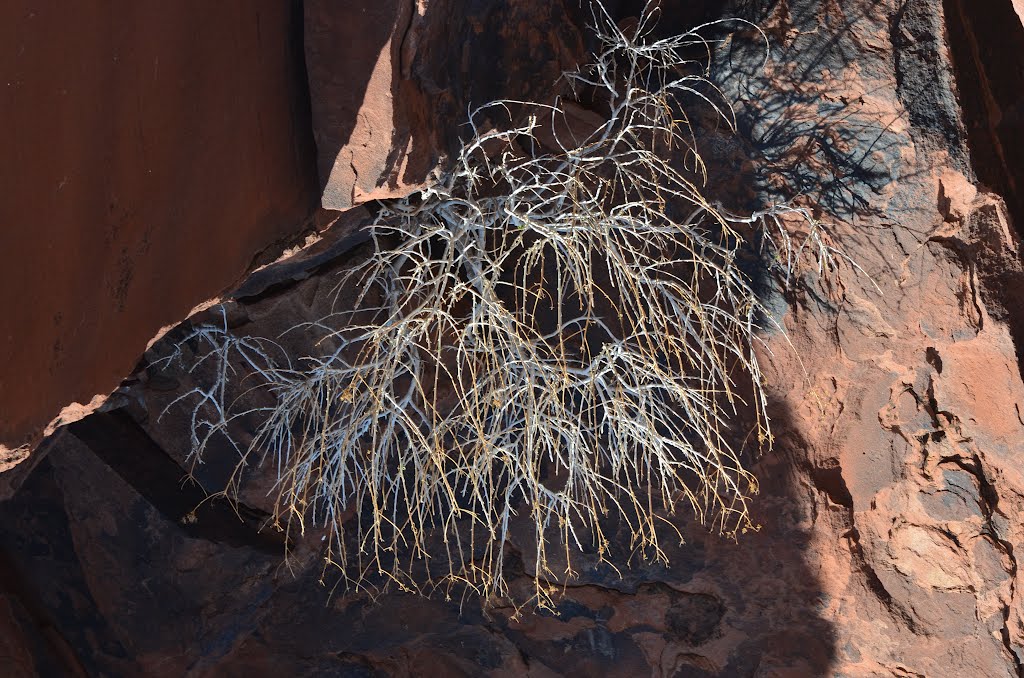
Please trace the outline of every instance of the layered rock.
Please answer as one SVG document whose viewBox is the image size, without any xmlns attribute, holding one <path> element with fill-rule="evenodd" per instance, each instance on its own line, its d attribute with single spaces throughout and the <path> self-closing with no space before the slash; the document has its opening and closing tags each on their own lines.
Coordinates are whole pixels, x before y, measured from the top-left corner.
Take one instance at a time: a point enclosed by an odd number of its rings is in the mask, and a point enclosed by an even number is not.
<svg viewBox="0 0 1024 678">
<path fill-rule="evenodd" d="M 196 507 L 203 492 L 223 489 L 238 457 L 224 445 L 191 471 L 199 487 L 181 488 L 189 464 L 188 409 L 173 403 L 202 376 L 143 364 L 102 412 L 63 431 L 16 496 L 0 506 L 3 549 L 0 628 L 12 628 L 0 650 L 28 676 L 58 668 L 69 675 L 316 675 L 1015 676 L 1024 664 L 1024 620 L 1016 555 L 1024 542 L 1024 391 L 1019 362 L 1021 262 L 1014 191 L 1024 178 L 1013 160 L 1012 54 L 993 59 L 984 15 L 957 1 L 734 2 L 724 13 L 754 20 L 771 40 L 774 54 L 765 68 L 757 32 L 740 26 L 714 52 L 714 78 L 737 105 L 740 136 L 702 136 L 706 161 L 735 163 L 711 173 L 721 199 L 739 203 L 801 194 L 820 214 L 851 263 L 832 276 L 806 269 L 795 294 L 767 290 L 785 333 L 766 337 L 765 367 L 777 444 L 753 466 L 763 488 L 754 506 L 761 529 L 734 542 L 709 534 L 685 515 L 677 519 L 687 543 L 669 548 L 670 567 L 634 563 L 621 574 L 584 554 L 554 614 L 481 608 L 478 600 L 425 599 L 395 592 L 377 598 L 339 588 L 337 571 L 322 568 L 321 532 L 289 536 L 291 557 L 282 567 L 280 536 L 261 528 L 272 508 L 273 469 L 253 473 L 234 507 L 216 499 Z M 381 53 L 366 57 L 368 88 L 391 103 L 330 108 L 337 99 L 316 91 L 338 57 L 316 25 L 340 25 L 328 6 L 310 3 L 306 15 L 314 104 L 318 117 L 323 197 L 338 206 L 408 190 L 452 147 L 454 112 L 481 98 L 511 95 L 512 81 L 495 86 L 483 74 L 537 72 L 530 55 L 550 66 L 587 39 L 573 24 L 533 45 L 530 17 L 554 17 L 550 3 L 484 5 L 426 3 L 371 21 Z M 259 272 L 226 304 L 191 319 L 228 323 L 236 333 L 271 337 L 332 309 L 337 272 L 361 255 L 356 231 L 372 214 L 357 210 L 313 249 Z M 463 43 L 442 44 L 445 26 L 455 35 L 506 36 L 498 51 L 508 62 L 451 58 Z M 526 542 L 514 543 L 513 588 L 531 586 Z M 351 116 L 348 140 L 339 135 L 338 114 Z M 392 129 L 393 146 L 380 143 L 376 125 Z M 304 339 L 288 336 L 281 342 L 298 356 Z M 420 139 L 430 152 L 407 154 Z M 166 343 L 184 336 L 185 326 L 169 333 Z M 996 11 L 1012 17 L 1009 0 Z M 419 94 L 395 97 L 406 86 Z"/>
</svg>

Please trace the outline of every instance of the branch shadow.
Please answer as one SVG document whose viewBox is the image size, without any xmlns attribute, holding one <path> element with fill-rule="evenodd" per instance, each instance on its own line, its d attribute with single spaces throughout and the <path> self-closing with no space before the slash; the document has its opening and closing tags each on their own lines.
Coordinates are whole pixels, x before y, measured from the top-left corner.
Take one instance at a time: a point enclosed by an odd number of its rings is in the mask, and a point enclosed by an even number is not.
<svg viewBox="0 0 1024 678">
<path fill-rule="evenodd" d="M 618 572 L 594 558 L 579 565 L 580 576 L 565 588 L 556 611 L 516 618 L 511 609 L 483 612 L 477 604 L 391 593 L 375 598 L 363 592 L 327 594 L 320 562 L 298 563 L 295 573 L 285 571 L 251 545 L 180 525 L 177 507 L 157 507 L 151 498 L 166 493 L 151 476 L 143 487 L 119 466 L 133 450 L 91 455 L 87 447 L 108 448 L 98 419 L 85 427 L 92 445 L 66 438 L 34 472 L 15 499 L 0 506 L 1 545 L 22 574 L 18 585 L 35 592 L 53 614 L 53 623 L 87 667 L 126 674 L 167 675 L 317 675 L 366 676 L 399 674 L 464 675 L 536 671 L 569 676 L 657 674 L 671 676 L 827 675 L 840 654 L 855 661 L 856 648 L 841 647 L 814 550 L 814 527 L 822 504 L 853 505 L 838 469 L 816 461 L 785 399 L 776 398 L 768 406 L 778 440 L 776 448 L 753 465 L 762 489 L 752 508 L 761 529 L 731 542 L 706 532 L 694 522 L 678 518 L 687 542 L 669 547 L 670 565 L 634 563 Z M 863 57 L 841 37 L 858 20 L 853 17 L 808 49 L 797 39 L 784 54 L 782 75 L 763 76 L 756 34 L 732 40 L 716 67 L 724 90 L 749 103 L 737 112 L 744 148 L 711 149 L 709 158 L 757 159 L 721 170 L 721 200 L 739 209 L 797 192 L 838 219 L 854 222 L 885 217 L 875 205 L 877 195 L 892 181 L 909 133 L 895 131 L 900 121 L 876 114 L 865 100 L 828 99 L 821 72 Z M 434 75 L 440 109 L 462 117 L 470 99 L 498 99 L 509 80 L 476 89 Z M 337 137 L 325 148 L 336 156 L 355 123 L 358 106 L 337 123 Z M 791 20 L 795 26 L 818 21 L 807 3 L 792 2 L 806 11 Z M 355 64 L 354 91 L 373 69 Z M 462 54 L 458 39 L 442 47 L 449 60 Z M 703 2 L 699 10 L 711 19 L 718 10 Z M 501 60 L 473 68 L 502 70 Z M 385 30 L 370 39 L 387 41 Z M 756 189 L 736 188 L 749 180 Z M 430 4 L 448 11 L 455 5 Z"/>
<path fill-rule="evenodd" d="M 758 209 L 771 202 L 796 200 L 813 208 L 826 223 L 837 223 L 848 250 L 871 254 L 869 262 L 861 262 L 873 279 L 897 280 L 901 274 L 888 251 L 895 247 L 908 253 L 928 236 L 919 213 L 935 206 L 908 203 L 905 198 L 913 192 L 895 189 L 900 184 L 928 181 L 935 167 L 919 153 L 909 160 L 906 155 L 910 149 L 958 148 L 962 146 L 954 110 L 927 103 L 911 84 L 924 76 L 912 69 L 925 66 L 905 63 L 911 58 L 895 45 L 903 41 L 906 19 L 879 0 L 867 3 L 858 12 L 841 11 L 803 0 L 786 3 L 763 1 L 733 2 L 726 11 L 765 27 L 763 32 L 742 26 L 727 36 L 719 34 L 724 43 L 713 66 L 713 75 L 728 99 L 739 102 L 736 112 L 738 130 L 753 168 L 744 173 L 744 182 L 755 190 L 729 196 L 739 208 Z M 870 41 L 884 35 L 894 46 L 889 53 Z M 765 58 L 765 39 L 771 44 L 767 62 Z M 726 175 L 718 176 L 721 183 L 729 184 Z"/>
</svg>

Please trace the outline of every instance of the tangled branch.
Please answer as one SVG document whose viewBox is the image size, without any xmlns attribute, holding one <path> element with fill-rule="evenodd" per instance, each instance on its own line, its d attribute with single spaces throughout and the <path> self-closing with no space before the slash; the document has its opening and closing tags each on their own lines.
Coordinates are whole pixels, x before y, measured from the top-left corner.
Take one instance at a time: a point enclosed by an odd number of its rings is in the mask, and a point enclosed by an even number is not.
<svg viewBox="0 0 1024 678">
<path fill-rule="evenodd" d="M 373 255 L 345 275 L 341 287 L 361 290 L 354 305 L 298 329 L 320 336 L 317 353 L 292 364 L 282 350 L 266 339 L 232 337 L 225 327 L 203 326 L 189 338 L 205 342 L 201 360 L 216 361 L 216 384 L 191 392 L 193 452 L 198 461 L 215 433 L 232 438 L 231 422 L 254 415 L 260 423 L 249 445 L 235 443 L 243 467 L 271 461 L 277 466 L 277 510 L 282 523 L 303 530 L 309 523 L 330 527 L 331 557 L 355 586 L 377 576 L 419 590 L 426 582 L 462 582 L 488 596 L 509 595 L 505 569 L 515 519 L 529 520 L 534 537 L 529 545 L 537 604 L 548 600 L 544 581 L 573 575 L 550 570 L 548 549 L 593 550 L 604 559 L 615 549 L 604 526 L 609 514 L 628 526 L 633 554 L 664 561 L 664 531 L 680 536 L 670 517 L 681 509 L 728 536 L 752 527 L 748 508 L 758 483 L 741 462 L 741 434 L 733 423 L 745 410 L 761 446 L 771 442 L 764 387 L 754 348 L 767 314 L 739 260 L 755 238 L 788 280 L 808 249 L 821 267 L 832 267 L 834 253 L 806 209 L 777 205 L 744 217 L 730 214 L 705 198 L 706 173 L 687 111 L 699 103 L 732 127 L 732 110 L 689 54 L 710 48 L 697 30 L 665 39 L 653 38 L 655 11 L 646 11 L 637 26 L 622 30 L 598 5 L 593 22 L 602 48 L 591 66 L 566 76 L 573 94 L 597 102 L 603 121 L 582 132 L 572 127 L 567 105 L 501 101 L 471 114 L 472 135 L 446 175 L 416 196 L 386 203 L 371 228 Z M 483 131 L 474 121 L 514 109 L 529 112 L 523 125 Z M 238 395 L 255 388 L 270 404 L 243 410 Z"/>
</svg>

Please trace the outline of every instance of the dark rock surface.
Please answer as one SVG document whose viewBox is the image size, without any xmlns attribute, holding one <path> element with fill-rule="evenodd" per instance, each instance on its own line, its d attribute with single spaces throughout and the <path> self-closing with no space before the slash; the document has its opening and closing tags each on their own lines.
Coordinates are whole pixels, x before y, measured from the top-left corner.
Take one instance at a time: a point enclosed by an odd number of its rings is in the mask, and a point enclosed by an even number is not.
<svg viewBox="0 0 1024 678">
<path fill-rule="evenodd" d="M 730 199 L 755 201 L 802 193 L 828 223 L 834 241 L 864 270 L 821 281 L 809 271 L 802 292 L 779 300 L 785 334 L 768 337 L 763 357 L 777 442 L 754 467 L 762 488 L 754 507 L 761 529 L 734 542 L 712 536 L 683 516 L 677 522 L 687 542 L 669 549 L 670 567 L 636 564 L 622 575 L 583 557 L 556 614 L 523 614 L 501 607 L 482 612 L 479 601 L 346 592 L 335 571 L 323 567 L 319 532 L 289 536 L 291 556 L 283 563 L 280 537 L 265 525 L 271 470 L 249 476 L 237 507 L 201 496 L 222 489 L 234 464 L 230 449 L 211 450 L 188 484 L 187 409 L 169 404 L 193 386 L 190 375 L 140 367 L 100 413 L 63 430 L 41 450 L 18 493 L 0 506 L 0 655 L 16 675 L 205 676 L 552 675 L 759 676 L 1016 676 L 1024 665 L 1024 607 L 1017 556 L 1024 544 L 1024 388 L 1020 371 L 1022 268 L 1016 214 L 1024 168 L 1016 160 L 1013 92 L 1021 43 L 999 53 L 991 40 L 993 16 L 1018 32 L 1009 0 L 985 13 L 968 3 L 915 0 L 734 0 L 725 10 L 700 3 L 677 15 L 666 1 L 669 23 L 724 14 L 751 18 L 770 36 L 774 54 L 765 69 L 756 31 L 741 28 L 715 50 L 714 78 L 737 103 L 740 138 L 704 137 L 707 157 L 744 162 L 712 173 Z M 398 97 L 379 113 L 392 120 L 394 146 L 366 146 L 363 197 L 410 189 L 418 180 L 403 155 L 412 143 L 427 170 L 454 142 L 466 103 L 512 89 L 556 59 L 570 60 L 587 38 L 561 25 L 556 38 L 543 21 L 572 13 L 576 4 L 439 2 L 413 4 L 407 25 L 397 20 L 366 39 L 384 45 L 401 32 L 413 55 L 383 47 L 366 63 L 385 63 L 382 96 L 409 85 L 428 101 Z M 237 332 L 270 337 L 329 308 L 338 272 L 360 252 L 355 230 L 370 212 L 349 213 L 321 242 L 256 274 L 227 305 L 226 319 Z M 323 115 L 353 115 L 351 136 L 359 134 L 360 108 L 315 99 L 337 55 L 325 32 L 307 47 L 315 105 Z M 341 21 L 324 2 L 306 5 L 306 27 Z M 324 177 L 321 187 L 351 201 L 356 194 Z M 347 151 L 336 121 L 320 134 Z M 188 329 L 182 326 L 148 354 L 151 359 Z M 530 586 L 521 561 L 512 587 Z M 222 317 L 209 309 L 190 319 L 194 324 Z M 754 183 L 752 192 L 728 184 L 738 177 Z M 536 42 L 516 40 L 536 24 Z M 321 143 L 321 167 L 334 164 Z M 487 74 L 514 74 L 497 84 Z"/>
<path fill-rule="evenodd" d="M 5 198 L 0 203 L 0 286 L 4 301 L 0 329 L 0 469 L 8 467 L 5 451 L 38 442 L 44 429 L 65 406 L 66 421 L 81 415 L 114 389 L 161 327 L 180 321 L 196 305 L 235 285 L 251 267 L 277 255 L 283 242 L 310 228 L 317 205 L 316 172 L 302 53 L 301 7 L 295 3 L 271 1 L 161 2 L 143 0 L 125 5 L 7 2 L 0 11 L 0 109 L 2 113 L 0 179 Z"/>
</svg>

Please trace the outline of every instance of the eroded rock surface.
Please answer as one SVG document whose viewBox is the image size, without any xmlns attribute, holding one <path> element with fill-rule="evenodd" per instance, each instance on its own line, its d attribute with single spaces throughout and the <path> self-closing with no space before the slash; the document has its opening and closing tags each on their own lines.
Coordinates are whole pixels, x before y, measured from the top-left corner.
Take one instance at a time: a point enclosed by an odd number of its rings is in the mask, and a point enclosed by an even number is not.
<svg viewBox="0 0 1024 678">
<path fill-rule="evenodd" d="M 421 186 L 467 134 L 464 124 L 473 109 L 499 99 L 547 100 L 560 74 L 575 67 L 584 53 L 584 12 L 579 3 L 563 0 L 546 3 L 466 2 L 459 0 L 388 0 L 355 8 L 327 0 L 309 0 L 305 3 L 306 49 L 323 205 L 330 209 L 345 209 L 368 200 L 404 196 Z M 487 116 L 478 116 L 478 124 L 487 124 Z"/>
<path fill-rule="evenodd" d="M 224 502 L 196 506 L 195 494 L 222 488 L 235 462 L 230 449 L 211 449 L 193 477 L 202 487 L 181 490 L 188 457 L 187 408 L 171 404 L 202 376 L 145 367 L 126 382 L 106 411 L 61 432 L 15 497 L 1 506 L 0 567 L 0 653 L 27 676 L 58 669 L 68 675 L 280 675 L 1016 676 L 1024 664 L 1024 614 L 1016 556 L 1024 543 L 1024 394 L 1018 348 L 1022 268 L 1013 208 L 981 178 L 985 161 L 962 99 L 963 54 L 976 55 L 970 67 L 997 83 L 999 77 L 973 43 L 947 43 L 970 36 L 948 11 L 955 1 L 734 2 L 725 12 L 755 20 L 772 40 L 773 57 L 764 71 L 757 33 L 742 29 L 717 48 L 713 71 L 723 90 L 738 102 L 740 141 L 707 135 L 707 159 L 743 157 L 745 166 L 711 173 L 720 180 L 753 182 L 757 198 L 803 194 L 829 224 L 833 240 L 858 265 L 824 277 L 806 269 L 795 294 L 768 291 L 787 334 L 770 336 L 763 354 L 777 444 L 754 467 L 763 488 L 754 508 L 761 530 L 728 542 L 679 517 L 686 543 L 669 549 L 669 568 L 636 563 L 621 576 L 586 555 L 575 564 L 580 574 L 559 599 L 558 612 L 513 617 L 511 609 L 480 610 L 479 603 L 392 593 L 376 598 L 332 588 L 338 576 L 322 569 L 319 532 L 293 538 L 290 562 L 284 567 L 274 533 L 259 530 L 272 506 L 266 493 L 273 474 L 256 473 L 242 491 L 239 520 Z M 331 307 L 338 271 L 360 253 L 358 239 L 345 239 L 370 213 L 352 213 L 336 240 L 265 271 L 221 311 L 210 309 L 192 321 L 227 322 L 236 332 L 272 336 Z M 384 163 L 365 190 L 399 190 L 405 165 Z M 530 587 L 527 548 L 514 544 L 519 560 L 512 587 Z M 513 30 L 469 6 L 483 31 Z M 444 149 L 440 129 L 409 127 L 428 130 L 429 148 Z M 724 184 L 721 195 L 750 199 L 751 191 Z M 470 71 L 452 70 L 446 96 L 463 104 L 450 85 Z M 409 25 L 429 15 L 419 3 Z M 302 336 L 281 340 L 299 352 Z"/>
<path fill-rule="evenodd" d="M 124 7 L 10 2 L 0 12 L 0 108 L 3 112 L 0 219 L 0 283 L 5 305 L 0 320 L 0 468 L 9 465 L 11 450 L 38 443 L 45 428 L 62 412 L 68 422 L 96 407 L 130 371 L 148 342 L 164 326 L 179 322 L 194 306 L 230 288 L 269 251 L 272 259 L 283 242 L 309 228 L 317 205 L 316 171 L 302 56 L 301 13 L 291 3 L 241 0 L 221 3 L 139 1 Z"/>
</svg>

